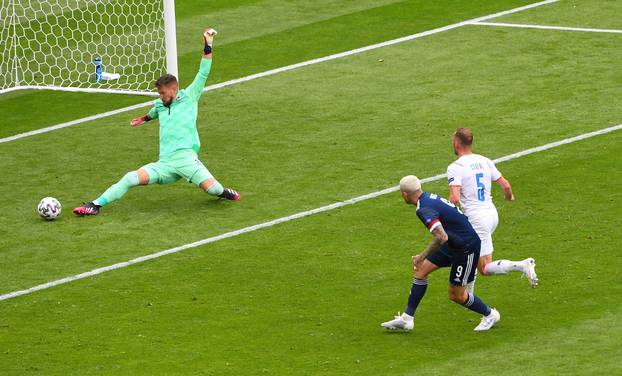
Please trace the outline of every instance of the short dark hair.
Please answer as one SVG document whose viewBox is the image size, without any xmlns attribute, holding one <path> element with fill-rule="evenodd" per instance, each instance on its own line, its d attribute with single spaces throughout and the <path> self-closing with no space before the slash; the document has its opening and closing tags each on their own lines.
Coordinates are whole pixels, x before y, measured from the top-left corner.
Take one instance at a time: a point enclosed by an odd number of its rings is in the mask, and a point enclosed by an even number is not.
<svg viewBox="0 0 622 376">
<path fill-rule="evenodd" d="M 176 85 L 178 85 L 177 79 L 174 75 L 170 74 L 166 74 L 162 76 L 156 81 L 155 86 L 158 88 L 165 86 Z"/>
<path fill-rule="evenodd" d="M 471 146 L 473 142 L 473 134 L 470 128 L 464 128 L 460 127 L 462 128 L 457 128 L 457 129 L 454 134 L 454 138 L 455 136 L 459 141 L 461 145 L 466 146 Z"/>
</svg>

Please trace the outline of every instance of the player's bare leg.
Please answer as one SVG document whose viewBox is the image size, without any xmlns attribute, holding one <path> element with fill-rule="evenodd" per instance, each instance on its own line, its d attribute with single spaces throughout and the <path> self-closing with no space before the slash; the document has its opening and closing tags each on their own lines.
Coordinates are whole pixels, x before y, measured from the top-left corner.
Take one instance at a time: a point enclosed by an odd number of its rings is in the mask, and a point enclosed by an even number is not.
<svg viewBox="0 0 622 376">
<path fill-rule="evenodd" d="M 241 200 L 241 195 L 234 190 L 229 188 L 225 188 L 217 181 L 213 178 L 208 178 L 210 179 L 205 180 L 199 184 L 200 188 L 209 194 L 221 198 L 228 200 L 237 201 Z"/>
<path fill-rule="evenodd" d="M 477 267 L 479 273 L 483 275 L 487 275 L 485 271 L 485 266 L 490 263 L 492 262 L 492 255 L 486 255 L 484 256 L 480 256 Z"/>
<path fill-rule="evenodd" d="M 439 268 L 438 266 L 428 260 L 424 260 L 419 267 L 415 264 L 416 256 L 412 256 L 414 278 L 421 280 L 427 280 L 428 275 Z"/>
<path fill-rule="evenodd" d="M 147 171 L 141 168 L 142 169 L 137 170 L 136 172 L 138 176 L 139 180 L 139 185 L 148 185 L 150 181 L 150 179 L 149 175 Z"/>
<path fill-rule="evenodd" d="M 468 297 L 468 293 L 465 288 L 464 286 L 450 284 L 448 290 L 448 296 L 450 300 L 459 304 L 463 304 L 467 301 Z"/>
</svg>

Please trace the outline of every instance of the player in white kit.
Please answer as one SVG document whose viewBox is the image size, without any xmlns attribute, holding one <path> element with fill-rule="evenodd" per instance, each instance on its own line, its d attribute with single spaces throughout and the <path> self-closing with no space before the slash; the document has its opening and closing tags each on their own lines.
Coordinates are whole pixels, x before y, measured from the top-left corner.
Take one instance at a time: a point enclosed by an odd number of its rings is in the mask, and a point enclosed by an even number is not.
<svg viewBox="0 0 622 376">
<path fill-rule="evenodd" d="M 450 193 L 449 200 L 454 204 L 459 205 L 482 241 L 477 270 L 481 275 L 491 275 L 506 274 L 512 272 L 522 272 L 528 279 L 532 287 L 537 287 L 538 279 L 535 270 L 535 261 L 532 257 L 521 261 L 499 260 L 493 262 L 492 254 L 493 250 L 492 236 L 498 224 L 498 213 L 492 201 L 491 190 L 492 182 L 499 184 L 507 201 L 514 201 L 514 196 L 510 183 L 500 174 L 493 161 L 481 155 L 473 154 L 472 149 L 473 136 L 471 130 L 467 128 L 458 128 L 454 134 L 452 140 L 454 151 L 459 158 L 448 167 L 447 174 Z M 472 294 L 474 281 L 469 284 L 468 289 Z"/>
</svg>

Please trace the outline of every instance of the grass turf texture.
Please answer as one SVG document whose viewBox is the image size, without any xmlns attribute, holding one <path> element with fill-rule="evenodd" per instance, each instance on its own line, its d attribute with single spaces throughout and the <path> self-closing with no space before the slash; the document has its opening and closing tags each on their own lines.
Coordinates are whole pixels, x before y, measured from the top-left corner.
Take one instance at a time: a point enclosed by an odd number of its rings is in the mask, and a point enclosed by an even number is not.
<svg viewBox="0 0 622 376">
<path fill-rule="evenodd" d="M 177 1 L 177 24 L 180 76 L 182 84 L 188 84 L 196 73 L 196 59 L 202 50 L 201 39 L 203 27 L 209 24 L 221 32 L 215 43 L 215 60 L 217 64 L 208 82 L 215 83 L 387 40 L 531 3 L 531 0 L 481 0 L 456 3 L 450 0 L 428 1 L 348 1 L 338 5 L 335 1 L 324 0 L 311 2 L 305 1 L 280 2 L 275 0 L 261 1 L 218 1 L 206 8 L 204 1 Z M 5 94 L 0 97 L 0 138 L 147 101 L 147 97 L 115 95 L 113 102 L 104 94 L 83 94 L 43 91 L 25 91 Z M 43 104 L 54 113 L 33 110 Z"/>
<path fill-rule="evenodd" d="M 68 213 L 74 204 L 93 199 L 124 174 L 157 158 L 157 124 L 131 129 L 124 121 L 143 112 L 127 114 L 41 136 L 2 145 L 2 172 L 7 176 L 20 170 L 20 179 L 8 181 L 0 190 L 8 198 L 0 223 L 10 236 L 3 237 L 2 293 L 182 244 L 394 185 L 402 175 L 414 171 L 422 177 L 441 173 L 452 159 L 448 138 L 457 123 L 473 127 L 482 136 L 477 146 L 489 156 L 499 156 L 613 124 L 622 117 L 620 106 L 611 106 L 622 82 L 616 71 L 608 69 L 621 57 L 612 35 L 573 34 L 572 44 L 566 43 L 567 33 L 540 33 L 529 30 L 509 30 L 474 26 L 256 81 L 205 95 L 201 103 L 199 127 L 204 144 L 201 158 L 224 184 L 240 189 L 245 198 L 243 205 L 212 200 L 188 183 L 134 189 L 120 202 L 105 208 L 102 216 L 79 221 Z M 41 222 L 36 216 L 23 215 L 25 208 L 34 207 L 40 198 L 51 194 L 65 205 L 65 214 L 53 224 Z M 101 140 L 95 147 L 83 140 Z M 538 52 L 547 50 L 547 60 Z M 469 56 L 458 62 L 454 56 Z M 588 48 L 594 53 L 579 55 Z"/>
<path fill-rule="evenodd" d="M 545 285 L 532 292 L 517 276 L 480 279 L 477 292 L 503 312 L 500 330 L 478 337 L 470 333 L 477 317 L 446 301 L 446 273 L 435 275 L 422 307 L 416 332 L 409 336 L 383 335 L 377 324 L 405 305 L 409 281 L 409 256 L 429 240 L 411 211 L 392 195 L 73 284 L 0 303 L 0 354 L 10 373 L 79 374 L 123 373 L 150 374 L 303 373 L 434 374 L 471 367 L 473 372 L 504 361 L 504 373 L 524 373 L 522 355 L 537 360 L 534 372 L 545 374 L 558 370 L 617 371 L 615 362 L 601 355 L 613 350 L 620 310 L 615 300 L 618 257 L 608 240 L 618 237 L 613 206 L 620 198 L 605 188 L 620 151 L 620 134 L 612 134 L 498 166 L 513 183 L 520 201 L 511 206 L 501 204 L 501 227 L 496 235 L 497 257 L 536 256 Z M 21 178 L 0 187 L 2 197 L 12 197 L 1 220 L 2 293 L 389 186 L 407 172 L 427 176 L 442 172 L 452 157 L 447 137 L 458 122 L 476 129 L 478 151 L 494 157 L 620 122 L 619 77 L 611 68 L 621 58 L 613 36 L 471 27 L 207 94 L 200 111 L 206 163 L 223 182 L 241 188 L 246 197 L 242 205 L 212 201 L 188 184 L 134 190 L 122 201 L 107 208 L 103 216 L 82 221 L 67 215 L 72 203 L 97 194 L 127 171 L 151 160 L 157 153 L 155 128 L 128 129 L 125 115 L 1 146 L 3 174 L 19 170 Z M 67 210 L 57 223 L 45 223 L 23 212 L 48 193 L 59 197 Z M 94 150 L 81 140 L 100 136 L 108 139 Z M 450 346 L 456 339 L 469 350 L 458 357 Z M 578 206 L 577 186 L 589 193 Z M 440 181 L 429 189 L 444 192 L 446 186 Z M 406 354 L 410 346 L 417 349 L 416 360 Z M 559 351 L 568 357 L 551 357 Z"/>
<path fill-rule="evenodd" d="M 622 18 L 614 16 L 620 12 L 620 3 L 615 0 L 564 0 L 550 7 L 543 7 L 498 18 L 490 22 L 528 23 L 526 24 L 546 25 L 589 28 L 612 29 L 622 29 Z"/>
<path fill-rule="evenodd" d="M 622 197 L 608 190 L 609 171 L 615 168 L 622 134 L 616 133 L 503 164 L 501 168 L 511 178 L 519 199 L 513 204 L 499 203 L 502 224 L 496 235 L 497 257 L 537 257 L 542 285 L 533 291 L 517 274 L 478 279 L 477 293 L 502 311 L 502 322 L 490 333 L 474 334 L 477 316 L 446 300 L 447 271 L 433 273 L 430 287 L 418 313 L 415 331 L 410 334 L 385 334 L 377 324 L 405 305 L 410 281 L 409 257 L 429 241 L 429 235 L 416 219 L 413 208 L 403 204 L 398 194 L 387 196 L 167 258 L 2 303 L 0 307 L 0 349 L 6 375 L 38 371 L 45 374 L 371 374 L 437 374 L 495 372 L 501 363 L 504 374 L 524 374 L 528 363 L 528 374 L 578 373 L 620 372 L 619 363 L 608 355 L 616 350 L 620 334 L 619 280 L 619 256 L 611 240 L 619 231 L 612 205 Z M 589 195 L 581 195 L 581 205 L 567 205 L 577 200 L 577 182 Z M 445 191 L 444 182 L 426 185 L 429 191 Z M 537 176 L 559 184 L 546 185 Z M 460 343 L 459 352 L 447 343 Z"/>
</svg>

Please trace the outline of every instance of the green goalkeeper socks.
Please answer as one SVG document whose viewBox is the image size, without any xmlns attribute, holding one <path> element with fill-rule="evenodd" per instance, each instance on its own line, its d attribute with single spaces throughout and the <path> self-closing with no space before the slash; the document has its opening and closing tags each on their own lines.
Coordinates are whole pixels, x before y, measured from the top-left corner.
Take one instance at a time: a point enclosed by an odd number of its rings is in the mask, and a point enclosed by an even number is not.
<svg viewBox="0 0 622 376">
<path fill-rule="evenodd" d="M 125 195 L 129 190 L 131 188 L 139 185 L 139 179 L 138 174 L 134 171 L 127 173 L 121 180 L 107 189 L 100 197 L 96 199 L 93 203 L 100 206 L 104 206 L 114 201 L 119 199 Z"/>
<path fill-rule="evenodd" d="M 139 185 L 139 179 L 138 174 L 134 171 L 127 173 L 121 180 L 107 189 L 100 197 L 93 201 L 94 204 L 100 206 L 104 206 L 123 197 L 129 190 L 131 188 Z M 224 189 L 220 183 L 216 181 L 206 190 L 207 193 L 214 196 L 219 196 L 223 193 Z"/>
</svg>

